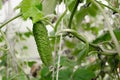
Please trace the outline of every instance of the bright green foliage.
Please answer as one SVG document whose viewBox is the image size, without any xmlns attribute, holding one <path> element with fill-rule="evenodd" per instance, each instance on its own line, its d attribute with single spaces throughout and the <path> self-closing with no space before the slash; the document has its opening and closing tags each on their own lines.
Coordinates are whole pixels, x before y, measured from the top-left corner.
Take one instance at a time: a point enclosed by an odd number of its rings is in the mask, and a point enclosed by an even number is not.
<svg viewBox="0 0 120 80">
<path fill-rule="evenodd" d="M 69 69 L 64 69 L 59 72 L 59 80 L 72 80 L 70 79 L 72 74 L 72 69 L 71 69 L 67 68 Z"/>
<path fill-rule="evenodd" d="M 95 76 L 95 75 L 92 71 L 82 68 L 81 69 L 77 69 L 74 73 L 73 76 L 73 80 L 91 80 L 96 77 Z"/>
<path fill-rule="evenodd" d="M 40 80 L 52 80 L 52 72 L 50 72 L 49 68 L 45 66 L 44 66 L 41 71 L 40 73 L 41 77 Z"/>
<path fill-rule="evenodd" d="M 36 39 L 35 40 L 39 54 L 44 65 L 40 65 L 41 67 L 40 71 L 38 72 L 38 76 L 35 78 L 30 79 L 33 80 L 56 80 L 57 77 L 59 80 L 113 80 L 120 80 L 119 74 L 120 66 L 120 57 L 118 56 L 118 52 L 116 51 L 115 40 L 112 40 L 112 38 L 106 23 L 111 23 L 109 27 L 112 27 L 114 33 L 116 37 L 118 42 L 120 42 L 120 25 L 119 20 L 120 22 L 119 0 L 105 0 L 108 5 L 105 5 L 104 2 L 100 2 L 103 0 L 23 0 L 17 8 L 20 8 L 20 12 L 24 20 L 31 19 L 33 23 L 33 32 L 29 29 L 28 28 L 28 32 L 16 32 L 15 38 L 14 42 L 15 41 L 19 43 L 19 41 L 24 41 L 32 36 Z M 8 44 L 6 43 L 2 45 L 0 44 L 1 49 L 0 60 L 0 64 L 3 68 L 0 69 L 0 73 L 2 74 L 2 80 L 15 80 L 29 80 L 28 76 L 25 73 L 27 72 L 21 72 L 21 68 L 25 65 L 32 67 L 32 65 L 37 62 L 35 61 L 26 61 L 23 63 L 15 58 L 16 62 L 16 63 L 20 64 L 20 68 L 18 65 L 18 75 L 14 69 L 13 61 L 12 59 L 12 55 L 8 53 L 11 48 L 5 44 Z M 64 13 L 62 14 L 58 14 L 62 11 L 59 11 L 57 6 L 61 6 L 61 3 L 64 3 L 66 9 Z M 52 32 L 50 29 L 49 39 L 48 37 L 48 33 L 46 29 L 46 27 L 51 28 L 50 26 L 44 26 L 47 25 L 51 25 L 52 27 Z M 20 50 L 24 51 L 30 49 L 25 44 Z M 0 43 L 6 42 L 5 41 L 5 39 L 1 33 L 0 38 Z M 15 48 L 14 49 L 15 55 L 19 55 L 20 52 Z M 58 58 L 59 49 L 61 54 L 60 60 L 60 64 Z M 58 77 L 57 76 L 56 78 L 58 69 L 57 67 L 59 63 L 59 72 Z M 7 24 L 13 20 L 14 20 L 14 18 L 6 23 L 1 23 L 6 25 Z M 3 4 L 1 4 L 3 0 L 0 0 L 0 9 L 2 5 Z M 2 47 L 6 49 L 7 47 L 10 49 L 6 50 L 3 50 Z M 97 36 L 102 32 L 103 30 L 103 32 L 101 36 Z M 52 57 L 52 50 L 54 53 L 54 57 Z M 9 74 L 11 75 L 5 75 L 7 74 L 5 73 Z M 99 8 L 101 5 L 101 9 Z M 60 36 L 62 33 L 62 37 Z M 54 58 L 54 62 L 53 64 L 53 60 Z M 104 13 L 106 14 L 101 14 Z M 59 46 L 62 45 L 61 47 Z M 7 78 L 5 77 L 8 76 Z"/>
<path fill-rule="evenodd" d="M 37 46 L 39 54 L 43 63 L 47 66 L 51 65 L 52 63 L 52 53 L 49 41 L 48 34 L 46 28 L 42 22 L 38 22 L 34 24 L 33 27 L 33 33 Z"/>
<path fill-rule="evenodd" d="M 43 15 L 41 11 L 42 9 L 42 3 L 41 5 L 40 0 L 23 0 L 19 6 L 23 17 L 23 19 L 27 20 L 25 19 L 30 18 L 32 18 L 33 22 L 34 23 L 40 20 Z"/>
</svg>

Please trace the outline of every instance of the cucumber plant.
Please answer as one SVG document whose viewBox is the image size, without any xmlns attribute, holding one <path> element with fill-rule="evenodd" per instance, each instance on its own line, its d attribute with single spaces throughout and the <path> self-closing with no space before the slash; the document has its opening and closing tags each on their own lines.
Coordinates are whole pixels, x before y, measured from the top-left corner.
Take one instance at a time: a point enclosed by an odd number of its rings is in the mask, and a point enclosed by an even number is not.
<svg viewBox="0 0 120 80">
<path fill-rule="evenodd" d="M 41 65 L 40 73 L 38 73 L 39 76 L 35 78 L 35 79 L 36 80 L 111 80 L 115 79 L 116 80 L 120 80 L 119 71 L 120 73 L 120 54 L 119 49 L 120 35 L 119 37 L 120 32 L 119 28 L 120 24 L 119 22 L 120 18 L 120 12 L 119 7 L 120 1 L 118 0 L 105 0 L 105 2 L 109 5 L 103 4 L 105 3 L 101 0 L 48 0 L 22 0 L 20 4 L 16 8 L 20 8 L 20 14 L 0 25 L 0 29 L 10 22 L 19 17 L 20 17 L 25 20 L 29 19 L 32 21 L 33 25 L 32 32 L 34 39 L 36 43 L 37 49 L 42 62 L 45 65 Z M 19 80 L 19 78 L 25 80 L 34 80 L 34 79 L 34 78 L 30 79 L 30 76 L 27 75 L 22 68 L 18 66 L 22 72 L 18 73 L 20 74 L 15 76 L 10 76 L 10 80 Z M 1 49 L 0 50 L 5 53 L 1 58 L 0 56 L 1 61 L 0 64 L 8 69 L 8 67 L 6 67 L 7 62 L 6 61 L 7 56 L 6 52 L 10 50 L 8 48 L 7 50 Z M 61 5 L 65 6 L 66 10 L 61 14 L 58 14 L 59 10 L 57 10 Z M 48 36 L 48 32 L 46 28 L 46 25 L 51 25 L 53 29 Z M 4 75 L 2 79 L 5 80 L 8 78 L 4 78 L 8 75 Z M 28 64 L 31 65 L 34 63 L 28 61 Z M 110 24 L 109 18 L 112 22 L 112 24 Z M 56 20 L 53 22 L 52 18 Z M 61 32 L 58 30 L 62 28 Z M 0 7 L 0 9 L 2 5 L 0 3 Z M 98 34 L 102 32 L 102 35 Z M 61 55 L 58 54 L 60 51 Z M 6 49 L 6 45 L 5 44 L 5 49 Z M 53 52 L 54 58 L 52 55 Z M 4 1 L 0 0 L 0 2 Z M 0 39 L 2 40 L 2 36 Z M 88 35 L 85 34 L 90 34 Z"/>
</svg>

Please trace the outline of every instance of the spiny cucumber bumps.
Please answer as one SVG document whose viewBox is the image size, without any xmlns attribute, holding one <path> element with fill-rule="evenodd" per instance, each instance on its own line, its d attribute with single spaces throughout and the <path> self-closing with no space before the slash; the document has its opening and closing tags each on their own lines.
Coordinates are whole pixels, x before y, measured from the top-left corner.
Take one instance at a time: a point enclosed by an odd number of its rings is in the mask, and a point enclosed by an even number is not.
<svg viewBox="0 0 120 80">
<path fill-rule="evenodd" d="M 33 34 L 37 47 L 39 54 L 43 63 L 47 66 L 53 65 L 52 64 L 53 60 L 52 59 L 52 53 L 49 41 L 48 34 L 47 30 L 44 24 L 40 21 L 38 22 L 33 24 Z"/>
</svg>

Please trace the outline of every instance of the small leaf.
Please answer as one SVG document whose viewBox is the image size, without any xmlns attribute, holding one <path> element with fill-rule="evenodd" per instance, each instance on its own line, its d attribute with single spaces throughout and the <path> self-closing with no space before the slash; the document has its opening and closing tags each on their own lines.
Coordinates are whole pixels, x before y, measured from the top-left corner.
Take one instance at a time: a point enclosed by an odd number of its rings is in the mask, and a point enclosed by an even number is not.
<svg viewBox="0 0 120 80">
<path fill-rule="evenodd" d="M 80 23 L 88 13 L 87 12 L 87 8 L 85 8 L 81 7 L 80 11 L 77 11 L 75 17 L 78 24 L 80 24 Z"/>
<path fill-rule="evenodd" d="M 24 45 L 22 49 L 26 49 L 24 50 L 28 49 L 28 47 Z"/>
<path fill-rule="evenodd" d="M 81 50 L 77 56 L 78 60 L 78 63 L 82 63 L 80 62 L 86 57 L 88 53 L 88 50 L 85 46 L 85 48 Z"/>
<path fill-rule="evenodd" d="M 75 4 L 75 0 L 70 0 L 72 1 L 69 1 L 68 7 L 71 12 Z"/>
<path fill-rule="evenodd" d="M 29 61 L 28 64 L 29 67 L 32 67 L 33 64 L 37 62 L 34 61 Z"/>
<path fill-rule="evenodd" d="M 70 48 L 74 48 L 75 46 L 75 42 L 67 40 L 66 38 L 65 40 L 64 40 L 67 47 Z"/>
<path fill-rule="evenodd" d="M 30 32 L 25 32 L 24 35 L 29 38 L 31 35 L 34 35 Z"/>
<path fill-rule="evenodd" d="M 88 7 L 87 12 L 88 10 L 89 15 L 94 16 L 92 17 L 96 16 L 98 11 L 99 11 L 98 7 L 94 4 L 93 3 L 89 6 L 91 7 Z"/>
<path fill-rule="evenodd" d="M 0 36 L 0 42 L 3 42 L 4 40 L 3 36 Z"/>
</svg>

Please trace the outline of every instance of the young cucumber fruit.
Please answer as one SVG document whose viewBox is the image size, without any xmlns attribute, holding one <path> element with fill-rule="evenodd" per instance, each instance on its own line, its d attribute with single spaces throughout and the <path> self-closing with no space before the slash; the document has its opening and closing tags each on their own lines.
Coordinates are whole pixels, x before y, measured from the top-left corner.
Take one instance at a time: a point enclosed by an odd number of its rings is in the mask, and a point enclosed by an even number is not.
<svg viewBox="0 0 120 80">
<path fill-rule="evenodd" d="M 33 25 L 33 34 L 37 47 L 40 57 L 42 61 L 46 66 L 50 66 L 52 63 L 53 62 L 52 57 L 52 53 L 49 41 L 48 34 L 47 30 L 45 26 L 42 22 L 38 22 L 34 24 Z"/>
</svg>

